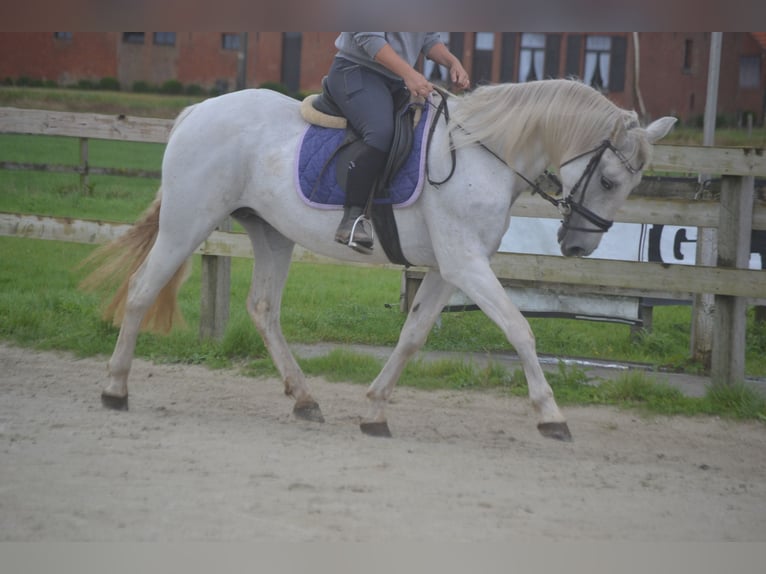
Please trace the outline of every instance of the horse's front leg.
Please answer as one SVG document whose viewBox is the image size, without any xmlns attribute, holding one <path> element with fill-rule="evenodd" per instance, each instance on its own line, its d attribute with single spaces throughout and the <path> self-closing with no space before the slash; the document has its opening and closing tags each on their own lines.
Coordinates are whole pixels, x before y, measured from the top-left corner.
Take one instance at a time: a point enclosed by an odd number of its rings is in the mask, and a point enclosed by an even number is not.
<svg viewBox="0 0 766 574">
<path fill-rule="evenodd" d="M 407 362 L 423 345 L 433 325 L 455 288 L 443 280 L 438 272 L 430 271 L 425 276 L 417 292 L 395 348 L 379 374 L 368 389 L 367 396 L 369 403 L 368 411 L 360 426 L 364 433 L 375 436 L 391 437 L 384 408 Z"/>
<path fill-rule="evenodd" d="M 565 441 L 572 439 L 565 419 L 557 406 L 552 390 L 543 373 L 536 351 L 535 338 L 527 321 L 505 292 L 486 259 L 475 258 L 470 260 L 452 261 L 447 270 L 443 265 L 441 271 L 444 278 L 458 287 L 494 322 L 498 325 L 519 355 L 527 380 L 530 399 L 539 416 L 538 429 L 543 436 Z"/>
</svg>

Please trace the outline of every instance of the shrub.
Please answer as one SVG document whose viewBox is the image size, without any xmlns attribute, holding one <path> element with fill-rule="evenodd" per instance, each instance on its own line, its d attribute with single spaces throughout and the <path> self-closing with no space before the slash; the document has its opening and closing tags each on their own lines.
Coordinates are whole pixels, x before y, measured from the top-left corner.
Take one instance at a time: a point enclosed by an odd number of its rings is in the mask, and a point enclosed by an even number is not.
<svg viewBox="0 0 766 574">
<path fill-rule="evenodd" d="M 275 82 L 265 82 L 261 84 L 260 83 L 259 88 L 268 89 L 279 92 L 286 95 L 290 95 L 290 91 L 287 86 L 281 83 Z"/>
<path fill-rule="evenodd" d="M 183 85 L 177 80 L 172 79 L 163 83 L 160 89 L 160 92 L 166 94 L 175 94 L 175 95 L 183 93 Z"/>
<path fill-rule="evenodd" d="M 119 91 L 120 87 L 119 81 L 115 78 L 111 77 L 105 77 L 100 80 L 98 84 L 98 88 L 102 90 Z"/>
<path fill-rule="evenodd" d="M 91 90 L 98 89 L 98 84 L 91 80 L 87 79 L 81 79 L 76 83 L 77 88 L 87 90 Z"/>
<path fill-rule="evenodd" d="M 145 93 L 153 91 L 149 83 L 145 81 L 137 81 L 133 83 L 132 90 L 138 93 Z"/>
<path fill-rule="evenodd" d="M 204 89 L 199 85 L 195 84 L 191 84 L 186 86 L 184 90 L 185 94 L 195 96 L 199 96 L 204 94 Z"/>
</svg>

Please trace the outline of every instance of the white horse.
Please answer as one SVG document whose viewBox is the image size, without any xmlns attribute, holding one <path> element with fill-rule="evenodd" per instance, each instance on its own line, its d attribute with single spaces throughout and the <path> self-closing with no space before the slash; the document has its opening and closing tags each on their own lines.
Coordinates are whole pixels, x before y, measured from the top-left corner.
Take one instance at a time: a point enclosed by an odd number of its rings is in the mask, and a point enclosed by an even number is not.
<svg viewBox="0 0 766 574">
<path fill-rule="evenodd" d="M 650 159 L 651 145 L 667 134 L 676 119 L 666 116 L 641 129 L 635 113 L 620 109 L 600 93 L 580 83 L 566 80 L 548 80 L 539 82 L 485 86 L 464 95 L 447 98 L 451 119 L 438 118 L 426 160 L 433 180 L 452 176 L 440 185 L 426 184 L 417 202 L 395 212 L 403 254 L 411 264 L 430 268 L 423 280 L 393 352 L 367 391 L 369 406 L 360 428 L 368 434 L 390 436 L 385 407 L 406 362 L 423 345 L 431 328 L 455 288 L 459 288 L 495 322 L 518 353 L 528 382 L 529 395 L 539 417 L 538 429 L 544 436 L 571 441 L 570 432 L 537 359 L 534 334 L 491 270 L 490 261 L 508 227 L 512 203 L 549 165 L 557 169 L 563 193 L 561 200 L 545 196 L 561 208 L 563 219 L 558 238 L 564 256 L 584 256 L 593 252 L 620 206 L 640 181 L 642 168 Z M 183 280 L 185 263 L 198 245 L 230 214 L 240 222 L 251 239 L 255 265 L 246 307 L 283 380 L 286 394 L 294 398 L 294 416 L 320 422 L 324 419 L 280 328 L 280 305 L 294 244 L 299 243 L 315 252 L 341 260 L 380 263 L 388 261 L 379 246 L 371 255 L 361 254 L 333 240 L 340 213 L 311 208 L 295 193 L 294 170 L 299 140 L 306 126 L 296 101 L 269 90 L 246 90 L 211 99 L 186 109 L 176 121 L 164 154 L 161 186 L 156 199 L 132 230 L 100 251 L 105 262 L 86 282 L 90 286 L 121 271 L 126 277 L 106 313 L 122 328 L 109 363 L 108 381 L 101 401 L 110 408 L 127 409 L 129 371 L 139 330 L 145 326 L 167 331 L 172 324 L 177 290 Z"/>
</svg>

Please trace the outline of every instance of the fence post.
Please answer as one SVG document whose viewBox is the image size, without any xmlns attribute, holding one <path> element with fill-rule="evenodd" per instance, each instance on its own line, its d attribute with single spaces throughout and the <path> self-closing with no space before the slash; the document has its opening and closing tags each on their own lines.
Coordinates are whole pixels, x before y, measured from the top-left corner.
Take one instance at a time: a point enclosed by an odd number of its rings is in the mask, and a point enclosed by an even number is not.
<svg viewBox="0 0 766 574">
<path fill-rule="evenodd" d="M 200 339 L 213 339 L 218 340 L 222 339 L 229 319 L 231 264 L 231 258 L 227 256 L 202 255 L 200 306 L 201 304 L 199 334 Z M 224 231 L 231 231 L 231 220 L 228 216 L 217 229 Z"/>
<path fill-rule="evenodd" d="M 89 151 L 88 138 L 82 137 L 80 139 L 80 191 L 90 195 L 91 191 L 89 183 Z"/>
<path fill-rule="evenodd" d="M 754 195 L 754 176 L 724 176 L 722 181 L 721 200 L 718 234 L 717 265 L 721 267 L 738 268 L 747 268 L 749 263 Z M 721 295 L 715 295 L 715 319 L 714 342 L 711 360 L 711 379 L 714 384 L 732 384 L 744 381 L 745 376 L 746 298 Z"/>
</svg>

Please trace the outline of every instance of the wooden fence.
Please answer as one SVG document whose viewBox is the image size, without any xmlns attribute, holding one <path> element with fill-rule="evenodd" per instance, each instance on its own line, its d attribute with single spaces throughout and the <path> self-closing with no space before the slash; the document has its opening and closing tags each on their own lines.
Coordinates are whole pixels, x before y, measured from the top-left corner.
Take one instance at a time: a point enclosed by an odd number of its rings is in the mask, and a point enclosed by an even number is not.
<svg viewBox="0 0 766 574">
<path fill-rule="evenodd" d="M 492 267 L 503 282 L 548 289 L 573 289 L 589 293 L 666 298 L 690 298 L 694 293 L 714 294 L 716 311 L 711 377 L 724 382 L 744 380 L 745 312 L 747 304 L 766 304 L 766 271 L 748 270 L 751 230 L 766 230 L 766 202 L 755 197 L 754 187 L 755 177 L 766 177 L 766 158 L 762 149 L 700 147 L 656 145 L 650 171 L 695 174 L 699 172 L 721 176 L 720 200 L 701 200 L 685 197 L 659 197 L 656 182 L 646 180 L 616 217 L 617 222 L 663 224 L 717 229 L 718 262 L 714 267 L 590 259 L 567 259 L 562 257 L 500 253 L 493 258 Z M 148 142 L 165 142 L 172 126 L 169 120 L 0 108 L 0 133 L 18 133 L 75 137 Z M 221 329 L 228 311 L 228 283 L 215 273 L 222 267 L 219 257 L 252 257 L 249 242 L 243 235 L 217 230 L 197 250 L 203 257 L 203 299 L 208 299 L 205 322 L 212 334 Z M 0 213 L 0 235 L 7 235 L 92 243 L 107 241 L 125 230 L 128 226 L 24 214 Z M 534 196 L 524 196 L 514 205 L 513 216 L 559 219 L 557 210 Z M 318 262 L 333 261 L 298 248 L 294 259 Z M 84 164 L 74 169 L 82 175 L 90 172 L 86 158 Z M 426 270 L 413 268 L 411 277 Z M 32 169 L 45 169 L 39 166 L 26 165 Z"/>
</svg>

